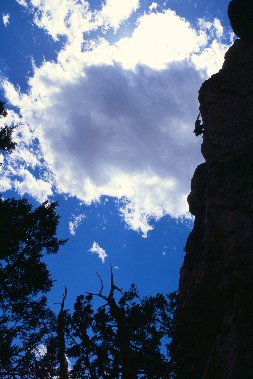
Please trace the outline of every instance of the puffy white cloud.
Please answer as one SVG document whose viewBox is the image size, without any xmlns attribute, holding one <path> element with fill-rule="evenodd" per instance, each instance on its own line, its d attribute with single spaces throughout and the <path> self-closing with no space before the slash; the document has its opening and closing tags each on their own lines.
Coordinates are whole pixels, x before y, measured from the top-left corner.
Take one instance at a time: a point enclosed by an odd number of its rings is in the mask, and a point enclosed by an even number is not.
<svg viewBox="0 0 253 379">
<path fill-rule="evenodd" d="M 133 31 L 132 36 L 126 37 L 121 39 L 113 45 L 110 49 L 106 48 L 107 52 L 111 50 L 113 60 L 122 64 L 124 68 L 133 68 L 140 63 L 154 69 L 165 69 L 170 63 L 177 62 L 188 59 L 193 52 L 198 52 L 201 47 L 205 45 L 207 39 L 206 35 L 202 30 L 198 31 L 194 30 L 186 20 L 176 15 L 174 11 L 170 10 L 161 12 L 145 14 L 138 19 L 137 27 Z M 96 54 L 96 50 L 90 54 Z"/>
<path fill-rule="evenodd" d="M 138 9 L 139 5 L 139 0 L 106 0 L 106 1 L 101 11 L 101 16 L 105 19 L 109 26 L 113 27 L 115 31 L 118 29 L 122 22 L 128 19 L 131 15 L 134 12 Z"/>
<path fill-rule="evenodd" d="M 191 59 L 195 66 L 197 70 L 202 70 L 205 78 L 206 74 L 207 73 L 209 77 L 210 76 L 216 72 L 221 68 L 224 61 L 224 56 L 228 48 L 229 47 L 225 44 L 216 40 L 213 40 L 209 46 L 205 49 L 201 51 L 201 53 L 192 55 Z"/>
<path fill-rule="evenodd" d="M 55 40 L 59 40 L 60 36 L 65 36 L 67 39 L 67 43 L 71 43 L 78 50 L 80 50 L 80 45 L 83 41 L 83 34 L 99 28 L 105 30 L 111 27 L 116 31 L 122 23 L 130 17 L 132 13 L 138 9 L 139 4 L 139 0 L 121 0 L 120 2 L 117 0 L 106 0 L 104 4 L 101 4 L 101 9 L 96 11 L 91 12 L 89 2 L 86 0 L 29 0 L 18 0 L 19 4 L 33 9 L 34 13 L 34 21 L 37 26 L 45 29 L 50 36 Z"/>
<path fill-rule="evenodd" d="M 34 198 L 40 202 L 44 202 L 47 198 L 53 194 L 52 190 L 52 186 L 51 183 L 41 179 L 37 179 L 32 175 L 30 171 L 22 169 L 19 173 L 20 179 L 16 179 L 14 182 L 14 187 L 20 195 L 29 194 L 34 197 Z"/>
<path fill-rule="evenodd" d="M 111 45 L 106 39 L 102 39 L 91 49 L 79 56 L 79 70 L 80 68 L 80 59 L 86 65 L 119 63 L 126 69 L 134 69 L 139 65 L 145 65 L 153 69 L 158 70 L 166 69 L 172 63 L 186 61 L 190 62 L 195 66 L 197 70 L 202 70 L 205 76 L 210 75 L 219 70 L 223 62 L 224 53 L 229 47 L 221 41 L 224 32 L 219 20 L 215 18 L 213 22 L 208 22 L 203 19 L 199 19 L 199 29 L 194 29 L 187 20 L 178 16 L 173 10 L 166 10 L 165 11 L 142 15 L 138 20 L 137 25 L 131 36 L 120 39 Z M 66 59 L 67 50 L 61 57 Z"/>
<path fill-rule="evenodd" d="M 207 35 L 210 42 L 205 48 L 201 48 L 199 52 L 194 52 L 191 57 L 191 61 L 195 66 L 197 70 L 202 70 L 204 74 L 210 76 L 219 70 L 222 66 L 224 60 L 224 56 L 229 46 L 225 43 L 221 41 L 224 34 L 224 29 L 219 19 L 215 18 L 213 22 L 207 21 L 204 19 L 199 19 L 199 25 L 201 30 Z"/>
<path fill-rule="evenodd" d="M 8 14 L 3 14 L 2 16 L 2 20 L 5 27 L 7 27 L 10 22 L 10 15 Z"/>
<path fill-rule="evenodd" d="M 101 195 L 107 195 L 119 198 L 125 197 L 130 201 L 122 212 L 128 224 L 135 230 L 141 230 L 145 235 L 149 228 L 146 215 L 158 218 L 167 213 L 177 216 L 187 210 L 185 198 L 188 191 L 190 178 L 194 167 L 199 159 L 198 149 L 192 133 L 194 120 L 197 112 L 196 101 L 192 95 L 197 92 L 200 82 L 199 74 L 188 64 L 177 64 L 167 70 L 157 71 L 141 67 L 134 71 L 125 70 L 118 66 L 99 66 L 86 68 L 85 75 L 77 82 L 67 81 L 60 83 L 56 80 L 47 83 L 47 87 L 40 86 L 40 81 L 36 79 L 35 94 L 40 93 L 42 98 L 48 93 L 44 104 L 33 99 L 33 93 L 21 99 L 26 105 L 23 116 L 28 118 L 31 124 L 37 125 L 42 150 L 54 174 L 58 191 L 74 195 L 87 203 L 98 200 Z M 58 92 L 53 91 L 57 84 Z M 28 99 L 32 100 L 29 107 Z"/>
<path fill-rule="evenodd" d="M 65 36 L 68 40 L 77 45 L 82 41 L 82 33 L 92 29 L 91 22 L 92 14 L 89 10 L 89 5 L 88 1 L 84 0 L 77 1 L 73 0 L 27 0 L 25 5 L 34 10 L 34 21 L 37 26 L 45 29 L 50 36 L 55 40 L 58 40 L 60 36 Z"/>
<path fill-rule="evenodd" d="M 83 221 L 85 219 L 85 215 L 84 214 L 80 214 L 78 215 L 72 215 L 72 219 L 69 223 L 69 230 L 70 234 L 74 236 L 76 234 L 76 230 Z"/>
<path fill-rule="evenodd" d="M 99 246 L 97 242 L 94 241 L 94 242 L 92 246 L 88 251 L 92 253 L 93 254 L 97 254 L 100 259 L 101 259 L 102 263 L 104 263 L 107 256 L 108 256 L 104 249 Z"/>
<path fill-rule="evenodd" d="M 94 13 L 90 11 L 85 1 L 64 0 L 62 7 L 58 4 L 58 0 L 48 0 L 46 4 L 41 0 L 30 0 L 38 11 L 36 23 L 47 30 L 55 39 L 62 35 L 68 35 L 68 42 L 59 54 L 57 62 L 45 62 L 39 67 L 34 67 L 34 74 L 29 80 L 29 93 L 22 94 L 6 81 L 3 85 L 8 99 L 12 104 L 20 108 L 23 123 L 34 127 L 41 144 L 42 155 L 37 162 L 30 157 L 30 168 L 23 167 L 23 181 L 15 182 L 16 188 L 22 193 L 28 191 L 38 198 L 52 195 L 52 177 L 47 181 L 45 177 L 32 183 L 31 168 L 42 164 L 42 156 L 53 174 L 55 187 L 59 193 L 67 193 L 78 198 L 88 204 L 99 199 L 102 195 L 114 197 L 120 200 L 120 212 L 130 228 L 143 232 L 144 237 L 151 228 L 150 222 L 152 218 L 157 219 L 167 214 L 177 217 L 187 212 L 186 198 L 194 168 L 201 159 L 198 139 L 193 136 L 194 122 L 198 112 L 197 95 L 202 78 L 220 68 L 226 46 L 221 42 L 222 28 L 218 21 L 208 24 L 200 21 L 199 29 L 195 29 L 185 20 L 170 10 L 146 14 L 140 17 L 131 36 L 120 39 L 112 44 L 105 39 L 90 44 L 90 49 L 80 50 L 83 37 L 81 31 L 107 25 L 101 18 L 104 11 L 117 6 L 115 1 L 107 1 L 101 11 Z M 138 1 L 129 2 L 129 9 L 117 16 L 120 24 L 138 5 Z M 79 18 L 74 26 L 77 8 L 82 5 L 85 10 L 82 16 L 87 22 L 78 30 L 74 29 L 82 23 Z M 116 29 L 116 21 L 111 17 L 111 25 Z M 61 9 L 57 15 L 56 7 Z"/>
</svg>

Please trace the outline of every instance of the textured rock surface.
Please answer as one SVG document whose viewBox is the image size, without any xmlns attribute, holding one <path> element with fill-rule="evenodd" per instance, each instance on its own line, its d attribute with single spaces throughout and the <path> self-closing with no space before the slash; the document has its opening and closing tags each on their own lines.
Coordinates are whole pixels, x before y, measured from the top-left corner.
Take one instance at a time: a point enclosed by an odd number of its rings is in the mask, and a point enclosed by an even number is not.
<svg viewBox="0 0 253 379">
<path fill-rule="evenodd" d="M 185 260 L 180 274 L 179 303 L 175 321 L 175 336 L 173 346 L 173 352 L 177 365 L 178 379 L 253 379 L 253 373 L 253 45 L 238 39 L 227 53 L 222 70 L 203 83 L 199 93 L 200 109 L 204 125 L 202 152 L 206 162 L 196 168 L 191 185 L 191 192 L 188 198 L 190 211 L 195 217 L 194 228 L 187 241 Z"/>
</svg>

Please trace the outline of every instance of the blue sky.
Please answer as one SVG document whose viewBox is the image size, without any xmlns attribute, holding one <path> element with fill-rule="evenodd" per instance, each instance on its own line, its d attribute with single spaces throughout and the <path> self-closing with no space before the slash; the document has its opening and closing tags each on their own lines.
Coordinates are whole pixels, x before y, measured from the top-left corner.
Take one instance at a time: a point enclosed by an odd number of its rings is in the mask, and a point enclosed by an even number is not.
<svg viewBox="0 0 253 379">
<path fill-rule="evenodd" d="M 4 196 L 27 196 L 35 205 L 46 199 L 59 201 L 59 213 L 61 217 L 58 236 L 70 239 L 57 255 L 46 258 L 56 282 L 50 296 L 50 303 L 60 300 L 65 284 L 69 291 L 69 305 L 80 292 L 95 291 L 99 284 L 96 273 L 100 273 L 106 285 L 109 279 L 109 261 L 114 268 L 117 284 L 126 290 L 133 281 L 137 284 L 142 295 L 175 290 L 178 284 L 179 269 L 183 261 L 185 241 L 192 225 L 186 202 L 194 169 L 202 160 L 200 152 L 201 137 L 197 138 L 192 133 L 198 112 L 198 90 L 202 82 L 221 68 L 224 55 L 233 40 L 226 13 L 227 1 L 202 1 L 94 0 L 1 0 L 0 5 L 0 27 L 1 39 L 0 62 L 1 93 L 8 110 L 7 123 L 17 125 L 14 135 L 19 147 L 8 158 L 0 157 L 4 164 L 0 169 L 0 189 Z"/>
</svg>

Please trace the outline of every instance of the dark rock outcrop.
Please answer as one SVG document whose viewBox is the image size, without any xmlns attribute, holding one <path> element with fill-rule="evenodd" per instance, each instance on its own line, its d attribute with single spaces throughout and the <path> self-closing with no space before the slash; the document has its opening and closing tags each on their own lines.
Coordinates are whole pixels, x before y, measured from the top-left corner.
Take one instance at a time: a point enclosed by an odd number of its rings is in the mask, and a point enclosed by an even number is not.
<svg viewBox="0 0 253 379">
<path fill-rule="evenodd" d="M 252 0 L 233 0 L 229 3 L 228 10 L 228 14 L 230 21 L 232 27 L 235 34 L 240 38 L 253 41 L 253 4 Z"/>
<path fill-rule="evenodd" d="M 204 127 L 202 153 L 206 162 L 197 167 L 191 183 L 191 192 L 188 198 L 190 211 L 195 217 L 195 224 L 187 242 L 185 260 L 181 270 L 177 310 L 175 318 L 175 335 L 172 345 L 172 351 L 178 379 L 253 379 L 253 373 L 253 45 L 246 40 L 237 40 L 226 54 L 223 68 L 203 84 L 199 92 L 200 109 Z"/>
</svg>

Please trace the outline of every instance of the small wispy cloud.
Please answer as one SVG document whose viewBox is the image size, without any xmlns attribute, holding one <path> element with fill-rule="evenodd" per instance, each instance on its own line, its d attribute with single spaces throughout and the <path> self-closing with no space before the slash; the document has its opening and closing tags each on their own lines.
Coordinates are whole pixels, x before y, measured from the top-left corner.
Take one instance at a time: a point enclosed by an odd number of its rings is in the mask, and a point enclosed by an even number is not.
<svg viewBox="0 0 253 379">
<path fill-rule="evenodd" d="M 22 6 L 26 7 L 27 5 L 27 4 L 26 0 L 16 0 L 18 3 L 19 4 Z"/>
<path fill-rule="evenodd" d="M 80 214 L 76 216 L 72 215 L 73 219 L 70 221 L 68 225 L 69 225 L 69 230 L 70 234 L 74 236 L 76 232 L 76 230 L 85 218 L 85 216 L 84 214 Z"/>
<path fill-rule="evenodd" d="M 150 11 L 156 10 L 158 6 L 158 4 L 154 2 L 149 6 Z"/>
<path fill-rule="evenodd" d="M 97 254 L 100 259 L 101 259 L 102 263 L 106 262 L 105 261 L 105 258 L 108 256 L 103 248 L 100 247 L 97 242 L 94 241 L 93 245 L 92 246 L 88 251 L 92 253 L 93 254 Z"/>
<path fill-rule="evenodd" d="M 8 14 L 3 14 L 2 16 L 2 20 L 5 27 L 7 27 L 10 22 L 10 15 Z"/>
</svg>

